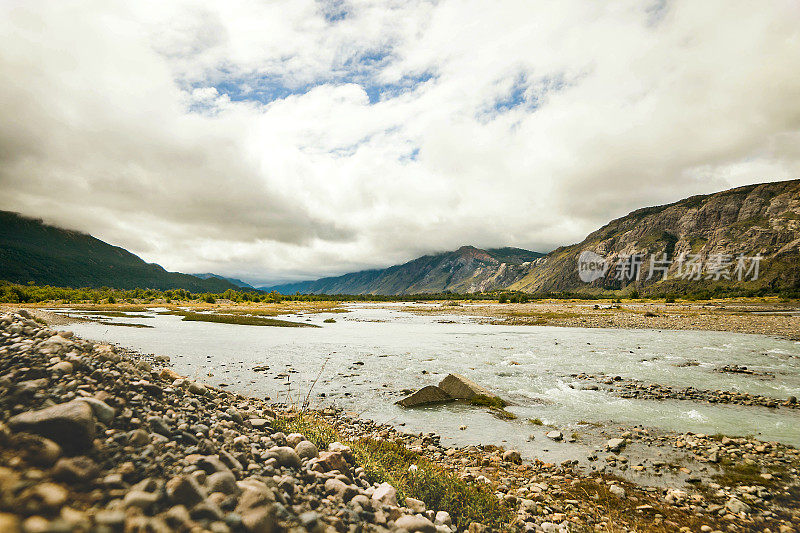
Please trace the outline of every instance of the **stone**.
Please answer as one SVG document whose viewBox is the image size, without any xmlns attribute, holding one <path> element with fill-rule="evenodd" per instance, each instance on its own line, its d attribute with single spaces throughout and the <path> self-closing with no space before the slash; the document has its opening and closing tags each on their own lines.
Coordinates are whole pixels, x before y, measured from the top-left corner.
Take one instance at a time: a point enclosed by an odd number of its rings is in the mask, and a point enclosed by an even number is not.
<svg viewBox="0 0 800 533">
<path fill-rule="evenodd" d="M 452 401 L 455 399 L 438 387 L 434 386 L 426 386 L 407 397 L 400 400 L 396 403 L 404 407 L 413 407 L 448 402 Z"/>
<path fill-rule="evenodd" d="M 59 458 L 62 452 L 61 447 L 56 443 L 51 440 L 38 435 L 23 433 L 13 434 L 10 441 L 11 446 L 19 450 L 28 462 L 39 466 L 48 467 L 52 466 Z"/>
<path fill-rule="evenodd" d="M 609 486 L 609 492 L 618 498 L 623 499 L 626 497 L 626 492 L 624 488 L 618 485 L 614 484 L 614 485 Z"/>
<path fill-rule="evenodd" d="M 436 533 L 436 527 L 431 521 L 424 517 L 419 515 L 403 515 L 395 521 L 395 528 L 400 528 L 404 529 L 410 533 L 418 532 L 425 533 Z"/>
<path fill-rule="evenodd" d="M 190 382 L 188 387 L 188 391 L 193 394 L 204 396 L 208 393 L 208 389 L 203 384 L 196 382 Z"/>
<path fill-rule="evenodd" d="M 35 411 L 28 411 L 15 416 L 8 420 L 8 426 L 14 430 L 37 434 L 58 443 L 66 453 L 73 454 L 90 448 L 95 434 L 95 422 L 93 412 L 88 403 L 78 400 L 74 400 Z"/>
<path fill-rule="evenodd" d="M 52 475 L 54 479 L 68 483 L 80 483 L 89 481 L 95 478 L 98 474 L 100 470 L 97 464 L 91 458 L 84 456 L 76 456 L 78 457 L 60 458 L 53 468 Z"/>
<path fill-rule="evenodd" d="M 252 418 L 248 420 L 251 425 L 254 429 L 262 429 L 270 427 L 271 421 L 267 419 L 261 418 Z"/>
<path fill-rule="evenodd" d="M 619 452 L 624 448 L 626 444 L 626 440 L 622 438 L 614 438 L 607 441 L 606 448 L 608 451 L 615 452 Z"/>
<path fill-rule="evenodd" d="M 145 511 L 152 508 L 158 502 L 158 496 L 157 494 L 139 490 L 130 490 L 125 496 L 123 500 L 123 506 L 127 508 L 137 508 Z"/>
<path fill-rule="evenodd" d="M 0 512 L 0 531 L 7 533 L 21 533 L 21 524 L 19 519 L 16 515 L 9 513 L 4 512 Z"/>
<path fill-rule="evenodd" d="M 208 476 L 206 483 L 206 487 L 209 493 L 218 492 L 230 495 L 238 495 L 241 490 L 236 483 L 236 479 L 232 472 L 228 471 L 224 471 L 220 472 L 216 472 Z"/>
<path fill-rule="evenodd" d="M 71 374 L 74 370 L 73 364 L 67 361 L 61 361 L 51 366 L 49 369 L 54 372 L 62 374 Z"/>
<path fill-rule="evenodd" d="M 438 511 L 435 516 L 434 523 L 436 525 L 445 525 L 449 526 L 452 525 L 452 520 L 450 514 L 446 511 Z"/>
<path fill-rule="evenodd" d="M 86 397 L 78 398 L 89 405 L 95 417 L 104 424 L 108 425 L 113 421 L 115 414 L 115 410 L 103 401 L 96 398 Z"/>
<path fill-rule="evenodd" d="M 448 374 L 439 384 L 439 389 L 452 398 L 458 399 L 469 400 L 477 396 L 486 396 L 492 398 L 498 398 L 498 396 L 465 377 L 458 374 Z"/>
<path fill-rule="evenodd" d="M 63 487 L 57 484 L 45 482 L 33 486 L 23 491 L 18 499 L 25 502 L 28 508 L 40 512 L 44 510 L 54 511 L 59 509 L 68 501 L 69 492 Z"/>
<path fill-rule="evenodd" d="M 342 454 L 338 452 L 325 451 L 320 453 L 318 457 L 313 461 L 317 464 L 321 465 L 324 469 L 324 471 L 330 471 L 337 470 L 344 474 L 349 473 L 349 467 L 348 463 Z"/>
<path fill-rule="evenodd" d="M 738 514 L 743 512 L 748 513 L 751 511 L 750 506 L 735 497 L 731 497 L 725 504 L 725 508 L 729 510 L 731 513 Z"/>
<path fill-rule="evenodd" d="M 274 447 L 268 450 L 269 456 L 273 457 L 276 459 L 279 466 L 298 468 L 301 464 L 300 458 L 293 448 L 285 446 L 277 446 L 279 447 Z"/>
<path fill-rule="evenodd" d="M 288 435 L 287 434 L 286 439 L 287 445 L 293 448 L 297 446 L 298 443 L 306 439 L 302 434 L 298 433 L 292 433 Z"/>
<path fill-rule="evenodd" d="M 347 502 L 355 496 L 357 492 L 355 488 L 339 479 L 331 478 L 326 480 L 324 487 L 326 492 L 330 494 L 335 494 L 342 498 L 343 501 Z"/>
<path fill-rule="evenodd" d="M 372 499 L 377 501 L 384 505 L 397 506 L 397 491 L 391 484 L 384 482 L 377 487 L 372 495 Z"/>
<path fill-rule="evenodd" d="M 144 446 L 150 442 L 150 438 L 148 433 L 141 429 L 137 429 L 130 432 L 128 438 L 129 444 L 135 447 L 140 447 Z"/>
<path fill-rule="evenodd" d="M 418 513 L 423 513 L 426 511 L 426 507 L 424 503 L 420 500 L 410 497 L 406 497 L 405 506 L 412 510 L 413 512 Z"/>
<path fill-rule="evenodd" d="M 302 460 L 304 458 L 313 459 L 319 456 L 319 452 L 316 446 L 311 442 L 307 440 L 303 440 L 295 446 L 295 451 Z"/>
<path fill-rule="evenodd" d="M 147 421 L 149 425 L 151 430 L 155 433 L 168 437 L 172 437 L 172 432 L 167 424 L 162 417 L 155 416 L 147 417 Z"/>
<path fill-rule="evenodd" d="M 250 533 L 272 533 L 278 530 L 278 526 L 276 518 L 274 505 L 267 507 L 259 507 L 248 510 L 241 515 L 241 522 L 245 529 Z"/>
<path fill-rule="evenodd" d="M 522 462 L 521 454 L 516 450 L 508 450 L 503 453 L 503 461 L 519 464 Z"/>
<path fill-rule="evenodd" d="M 191 507 L 204 500 L 207 496 L 204 490 L 193 477 L 187 476 L 177 476 L 172 478 L 167 482 L 165 487 L 167 496 L 173 504 L 179 504 Z"/>
<path fill-rule="evenodd" d="M 562 440 L 563 436 L 562 432 L 558 431 L 551 431 L 546 434 L 546 437 L 552 439 L 550 440 L 558 441 Z"/>
</svg>

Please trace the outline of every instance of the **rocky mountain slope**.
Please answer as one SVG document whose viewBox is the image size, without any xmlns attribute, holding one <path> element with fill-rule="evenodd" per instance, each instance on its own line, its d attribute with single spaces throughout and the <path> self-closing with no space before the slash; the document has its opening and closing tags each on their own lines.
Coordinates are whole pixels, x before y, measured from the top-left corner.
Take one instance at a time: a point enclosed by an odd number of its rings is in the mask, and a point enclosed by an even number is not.
<svg viewBox="0 0 800 533">
<path fill-rule="evenodd" d="M 424 256 L 409 262 L 384 269 L 368 270 L 311 281 L 284 284 L 270 287 L 261 287 L 261 290 L 274 291 L 284 294 L 304 293 L 321 294 L 401 294 L 432 293 L 448 291 L 461 293 L 487 291 L 504 287 L 520 277 L 528 263 L 542 257 L 541 253 L 515 248 L 503 248 L 483 250 L 470 246 L 464 246 L 455 251 Z"/>
<path fill-rule="evenodd" d="M 139 288 L 170 289 L 182 288 L 194 292 L 223 292 L 229 289 L 239 290 L 237 286 L 225 280 L 217 278 L 201 279 L 195 276 L 167 271 L 159 265 L 147 263 L 137 256 L 122 248 L 110 245 L 87 234 L 46 225 L 40 220 L 24 217 L 12 212 L 0 211 L 0 279 L 24 284 L 32 281 L 36 284 L 75 287 L 100 287 L 105 286 L 123 289 Z"/>
<path fill-rule="evenodd" d="M 512 289 L 535 292 L 580 291 L 634 287 L 651 291 L 679 291 L 707 288 L 714 286 L 780 289 L 800 289 L 800 179 L 740 187 L 710 195 L 694 196 L 671 204 L 640 209 L 613 221 L 592 233 L 581 243 L 559 248 L 528 265 L 527 272 L 508 286 Z M 605 259 L 606 271 L 600 278 L 586 284 L 579 278 L 578 259 L 583 251 L 592 252 Z M 632 278 L 631 260 L 624 266 L 627 256 L 638 255 L 642 258 L 639 279 Z M 758 277 L 754 280 L 751 257 L 761 254 Z M 666 280 L 657 268 L 649 280 L 650 266 L 654 259 L 654 267 L 668 267 Z M 737 265 L 740 253 L 744 255 L 742 281 L 738 279 Z M 661 263 L 665 253 L 671 264 Z"/>
</svg>

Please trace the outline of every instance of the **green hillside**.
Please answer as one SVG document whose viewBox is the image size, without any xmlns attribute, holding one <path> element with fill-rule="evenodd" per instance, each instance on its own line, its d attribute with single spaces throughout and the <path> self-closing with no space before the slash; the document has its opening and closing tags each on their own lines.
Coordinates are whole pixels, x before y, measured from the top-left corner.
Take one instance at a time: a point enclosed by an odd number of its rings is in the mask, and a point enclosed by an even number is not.
<svg viewBox="0 0 800 533">
<path fill-rule="evenodd" d="M 24 284 L 31 282 L 41 285 L 50 285 L 66 287 L 99 287 L 106 286 L 124 289 L 138 288 L 169 289 L 181 288 L 194 292 L 222 292 L 228 289 L 240 289 L 232 283 L 215 277 L 203 279 L 187 274 L 168 272 L 159 265 L 147 263 L 135 255 L 119 247 L 110 245 L 87 234 L 46 225 L 40 220 L 24 217 L 12 212 L 0 211 L 0 279 Z"/>
</svg>

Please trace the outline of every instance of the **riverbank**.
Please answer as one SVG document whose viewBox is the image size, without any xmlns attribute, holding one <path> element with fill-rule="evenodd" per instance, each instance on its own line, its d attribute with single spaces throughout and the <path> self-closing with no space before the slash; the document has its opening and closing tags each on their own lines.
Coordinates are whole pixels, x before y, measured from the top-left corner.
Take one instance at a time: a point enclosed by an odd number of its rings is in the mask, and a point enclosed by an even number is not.
<svg viewBox="0 0 800 533">
<path fill-rule="evenodd" d="M 516 452 L 488 445 L 458 448 L 443 446 L 436 435 L 406 434 L 390 426 L 379 426 L 333 409 L 301 414 L 283 406 L 241 396 L 179 377 L 161 360 L 147 360 L 111 347 L 60 334 L 25 315 L 3 318 L 0 378 L 0 414 L 5 425 L 0 436 L 1 498 L 5 531 L 90 530 L 140 530 L 277 531 L 290 529 L 316 531 L 381 530 L 405 527 L 427 531 L 500 529 L 525 531 L 624 530 L 673 531 L 687 526 L 691 531 L 792 531 L 799 518 L 798 452 L 792 447 L 750 439 L 717 436 L 652 434 L 645 430 L 619 431 L 594 458 L 608 467 L 590 473 L 571 463 L 523 462 Z M 688 469 L 689 486 L 654 487 L 626 482 L 618 474 L 641 469 L 648 472 Z M 668 447 L 679 454 L 666 463 L 629 464 L 626 450 L 640 445 Z M 71 404 L 69 431 L 47 432 L 47 418 L 39 408 Z M 75 400 L 89 405 L 89 410 L 75 406 Z"/>
<path fill-rule="evenodd" d="M 544 325 L 560 327 L 720 331 L 777 336 L 792 340 L 800 340 L 800 303 L 768 297 L 719 300 L 666 302 L 642 300 L 625 300 L 615 304 L 613 300 L 544 300 L 525 303 L 499 303 L 491 301 L 440 301 L 415 303 L 371 302 L 370 306 L 391 309 L 399 309 L 416 314 L 473 316 L 486 323 L 509 325 Z M 42 309 L 64 308 L 106 312 L 143 310 L 154 307 L 165 307 L 173 310 L 186 309 L 235 318 L 245 316 L 259 317 L 295 314 L 299 316 L 320 313 L 346 313 L 349 303 L 336 301 L 261 303 L 240 303 L 220 300 L 215 303 L 163 301 L 105 304 L 45 302 L 20 306 L 46 317 L 53 323 L 68 324 L 70 319 L 56 313 L 48 313 Z M 21 305 L 2 304 L 7 309 L 17 308 Z"/>
<path fill-rule="evenodd" d="M 526 303 L 440 302 L 430 305 L 408 305 L 401 307 L 408 312 L 424 314 L 451 314 L 483 317 L 485 321 L 495 324 L 516 325 L 542 325 L 566 327 L 720 331 L 777 336 L 793 340 L 800 340 L 800 306 L 795 302 L 783 302 L 775 298 L 764 299 L 714 300 L 696 302 L 680 301 L 676 303 L 666 303 L 662 301 L 627 300 L 623 302 L 582 300 L 545 300 Z"/>
</svg>

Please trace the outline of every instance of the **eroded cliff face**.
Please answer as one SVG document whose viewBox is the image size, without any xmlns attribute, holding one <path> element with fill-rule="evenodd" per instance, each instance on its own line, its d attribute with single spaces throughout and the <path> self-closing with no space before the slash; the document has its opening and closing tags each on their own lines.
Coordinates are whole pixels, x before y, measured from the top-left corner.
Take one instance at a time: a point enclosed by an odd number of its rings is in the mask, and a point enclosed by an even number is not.
<svg viewBox="0 0 800 533">
<path fill-rule="evenodd" d="M 706 196 L 695 196 L 669 205 L 640 209 L 612 222 L 592 233 L 582 243 L 557 249 L 527 266 L 526 271 L 510 284 L 509 288 L 533 292 L 618 289 L 631 285 L 653 291 L 705 288 L 716 285 L 731 286 L 744 283 L 747 287 L 800 288 L 800 179 L 742 187 Z M 609 268 L 601 278 L 585 284 L 578 276 L 578 255 L 586 249 L 606 259 Z M 735 270 L 740 253 L 748 258 L 761 254 L 758 279 L 753 280 L 752 271 L 739 282 Z M 620 274 L 618 266 L 626 257 L 638 255 L 643 258 L 638 280 Z M 648 279 L 651 258 L 655 258 L 657 266 L 667 266 L 659 262 L 664 253 L 671 262 L 666 280 L 658 270 Z M 716 278 L 711 268 L 716 264 L 723 265 L 730 260 L 728 272 L 734 279 Z M 691 260 L 702 263 L 700 275 L 687 276 Z M 745 267 L 749 269 L 753 261 L 745 260 Z"/>
</svg>

